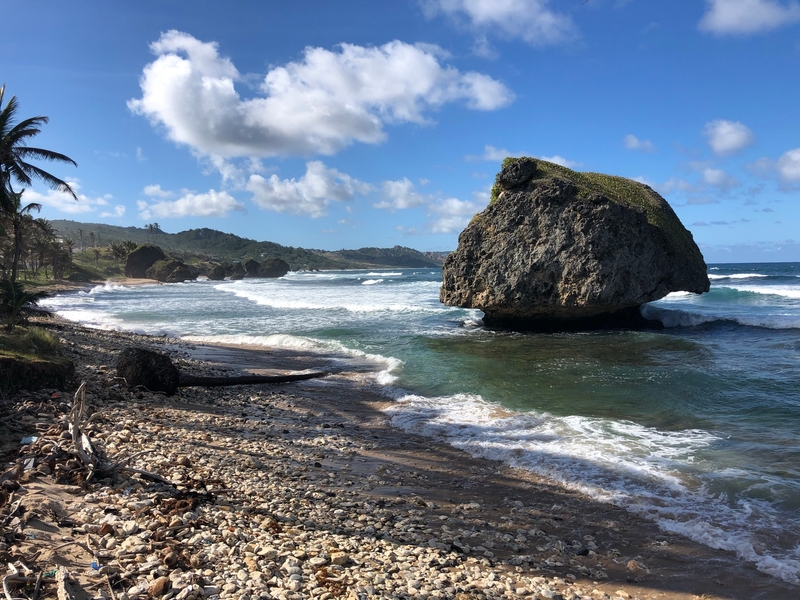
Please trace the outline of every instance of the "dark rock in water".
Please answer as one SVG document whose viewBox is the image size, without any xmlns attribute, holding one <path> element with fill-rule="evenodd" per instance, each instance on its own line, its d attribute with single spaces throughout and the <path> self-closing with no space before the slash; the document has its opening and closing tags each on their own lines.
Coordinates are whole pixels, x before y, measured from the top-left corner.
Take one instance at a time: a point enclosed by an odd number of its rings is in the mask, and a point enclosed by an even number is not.
<svg viewBox="0 0 800 600">
<path fill-rule="evenodd" d="M 146 272 L 146 277 L 169 283 L 179 283 L 188 280 L 193 280 L 197 278 L 199 270 L 178 260 L 170 259 L 166 259 L 155 262 Z"/>
<path fill-rule="evenodd" d="M 273 258 L 267 258 L 260 265 L 258 273 L 260 277 L 271 278 L 277 278 L 282 277 L 288 273 L 290 269 L 290 265 L 281 259 Z"/>
<path fill-rule="evenodd" d="M 160 353 L 142 348 L 133 347 L 124 349 L 119 355 L 116 367 L 118 375 L 126 380 L 129 387 L 143 386 L 150 391 L 160 391 L 173 395 L 178 388 L 179 382 L 179 372 L 168 356 Z"/>
<path fill-rule="evenodd" d="M 245 270 L 248 277 L 259 277 L 259 270 L 260 264 L 256 261 L 250 258 L 244 265 Z"/>
<path fill-rule="evenodd" d="M 225 276 L 226 276 L 225 269 L 222 265 L 215 265 L 211 271 L 206 274 L 208 278 L 213 281 L 220 281 L 224 280 Z"/>
<path fill-rule="evenodd" d="M 710 290 L 705 262 L 689 231 L 685 229 L 667 202 L 650 187 L 628 179 L 593 173 L 581 173 L 550 163 L 529 158 L 506 159 L 492 191 L 492 203 L 460 233 L 458 249 L 445 259 L 440 299 L 446 305 L 482 309 L 486 325 L 535 330 L 592 329 L 610 327 L 640 327 L 648 325 L 637 307 L 676 291 L 702 293 Z"/>
<path fill-rule="evenodd" d="M 132 251 L 127 257 L 124 271 L 125 277 L 136 278 L 143 278 L 147 277 L 146 272 L 155 262 L 166 259 L 165 253 L 159 247 L 149 244 L 144 244 Z"/>
</svg>

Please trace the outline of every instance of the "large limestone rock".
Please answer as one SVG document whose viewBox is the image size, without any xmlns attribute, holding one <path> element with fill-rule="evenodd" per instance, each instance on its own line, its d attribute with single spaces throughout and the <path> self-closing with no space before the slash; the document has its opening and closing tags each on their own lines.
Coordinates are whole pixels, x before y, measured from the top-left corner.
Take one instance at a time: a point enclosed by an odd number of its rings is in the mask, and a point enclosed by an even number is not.
<svg viewBox="0 0 800 600">
<path fill-rule="evenodd" d="M 216 281 L 220 281 L 224 280 L 225 276 L 225 268 L 221 265 L 215 265 L 207 274 L 208 280 Z"/>
<path fill-rule="evenodd" d="M 260 265 L 256 260 L 250 259 L 244 265 L 246 272 L 248 277 L 258 277 L 259 275 L 258 273 Z"/>
<path fill-rule="evenodd" d="M 136 278 L 143 278 L 147 277 L 146 272 L 155 262 L 166 259 L 164 252 L 157 246 L 149 244 L 145 244 L 140 246 L 128 254 L 124 271 L 125 277 Z"/>
<path fill-rule="evenodd" d="M 290 265 L 281 259 L 275 258 L 266 258 L 260 265 L 258 272 L 260 277 L 271 278 L 277 278 L 282 277 L 288 273 L 290 269 Z"/>
<path fill-rule="evenodd" d="M 550 163 L 529 158 L 506 159 L 492 191 L 492 203 L 460 233 L 458 248 L 445 259 L 440 299 L 444 304 L 483 310 L 486 325 L 525 329 L 552 330 L 644 325 L 637 307 L 676 291 L 703 293 L 710 289 L 704 260 L 695 242 L 666 201 L 648 186 L 627 179 L 594 173 L 581 173 Z"/>
<path fill-rule="evenodd" d="M 199 270 L 192 266 L 177 260 L 169 259 L 160 260 L 154 263 L 145 273 L 148 278 L 155 279 L 162 282 L 173 283 L 180 283 L 189 280 L 193 280 L 197 278 L 199 274 Z"/>
</svg>

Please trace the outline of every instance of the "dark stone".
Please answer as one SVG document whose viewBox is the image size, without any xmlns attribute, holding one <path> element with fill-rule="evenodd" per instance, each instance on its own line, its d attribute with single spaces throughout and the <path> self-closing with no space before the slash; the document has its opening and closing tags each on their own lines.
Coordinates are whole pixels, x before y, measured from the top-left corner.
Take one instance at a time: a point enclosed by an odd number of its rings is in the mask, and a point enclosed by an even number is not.
<svg viewBox="0 0 800 600">
<path fill-rule="evenodd" d="M 237 262 L 232 264 L 226 264 L 225 267 L 226 273 L 230 278 L 232 280 L 242 280 L 247 273 L 241 263 Z"/>
<path fill-rule="evenodd" d="M 259 277 L 259 270 L 260 264 L 256 261 L 250 258 L 244 265 L 245 270 L 248 277 Z"/>
<path fill-rule="evenodd" d="M 172 259 L 166 259 L 155 262 L 146 272 L 146 277 L 169 283 L 180 283 L 189 280 L 193 280 L 197 278 L 199 270 L 178 260 Z"/>
<path fill-rule="evenodd" d="M 116 367 L 118 376 L 124 378 L 131 389 L 140 385 L 153 392 L 160 391 L 172 396 L 178 388 L 179 380 L 179 373 L 169 357 L 164 354 L 142 348 L 133 347 L 124 349 L 119 355 Z"/>
<path fill-rule="evenodd" d="M 579 173 L 545 161 L 526 158 L 506 160 L 492 191 L 493 202 L 460 233 L 458 249 L 445 259 L 440 299 L 444 304 L 483 310 L 486 325 L 516 329 L 546 331 L 659 326 L 642 318 L 637 307 L 676 291 L 703 293 L 710 289 L 705 262 L 695 242 L 666 201 L 648 186 L 623 178 L 591 173 Z"/>
<path fill-rule="evenodd" d="M 136 278 L 147 278 L 146 271 L 157 261 L 163 260 L 167 257 L 159 247 L 148 244 L 144 244 L 132 251 L 127 257 L 124 271 L 125 277 Z"/>
<path fill-rule="evenodd" d="M 260 265 L 258 273 L 260 277 L 271 278 L 277 278 L 282 277 L 288 273 L 290 269 L 290 265 L 281 259 L 273 258 L 267 258 Z"/>
<path fill-rule="evenodd" d="M 213 281 L 219 281 L 224 280 L 225 276 L 226 276 L 225 269 L 222 265 L 215 265 L 211 271 L 206 274 L 208 278 Z"/>
</svg>

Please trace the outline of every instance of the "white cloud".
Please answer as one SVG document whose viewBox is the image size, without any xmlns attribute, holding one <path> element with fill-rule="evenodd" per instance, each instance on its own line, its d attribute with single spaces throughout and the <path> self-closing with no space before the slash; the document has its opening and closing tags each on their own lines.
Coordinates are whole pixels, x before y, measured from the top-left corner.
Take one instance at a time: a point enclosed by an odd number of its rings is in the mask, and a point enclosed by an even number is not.
<svg viewBox="0 0 800 600">
<path fill-rule="evenodd" d="M 554 155 L 552 156 L 543 156 L 537 157 L 542 160 L 560 165 L 567 168 L 573 168 L 580 165 L 580 163 L 576 161 L 572 161 L 563 157 L 559 155 Z"/>
<path fill-rule="evenodd" d="M 218 192 L 212 189 L 205 193 L 198 194 L 184 190 L 183 196 L 173 201 L 165 200 L 153 203 L 142 201 L 136 202 L 140 211 L 139 216 L 143 219 L 149 219 L 153 217 L 163 218 L 182 217 L 223 217 L 232 211 L 243 211 L 245 206 L 225 191 Z"/>
<path fill-rule="evenodd" d="M 705 126 L 703 132 L 713 152 L 718 155 L 723 156 L 734 154 L 753 144 L 755 140 L 753 133 L 749 128 L 740 122 L 735 122 L 724 120 L 717 120 L 709 122 Z"/>
<path fill-rule="evenodd" d="M 702 172 L 702 181 L 707 185 L 725 190 L 728 190 L 739 185 L 739 181 L 734 177 L 720 169 L 710 168 L 705 168 Z"/>
<path fill-rule="evenodd" d="M 657 184 L 654 182 L 643 176 L 637 176 L 633 178 L 633 180 L 648 186 L 654 189 L 656 188 Z"/>
<path fill-rule="evenodd" d="M 109 194 L 93 198 L 84 194 L 78 193 L 81 185 L 76 181 L 67 181 L 80 199 L 76 201 L 70 194 L 56 190 L 48 190 L 43 194 L 31 189 L 25 189 L 22 200 L 23 204 L 36 203 L 70 214 L 84 214 L 94 212 L 99 208 L 108 206 L 109 202 L 113 197 Z"/>
<path fill-rule="evenodd" d="M 777 163 L 777 168 L 781 177 L 785 182 L 794 183 L 800 183 L 800 148 L 796 148 L 788 151 L 781 156 Z"/>
<path fill-rule="evenodd" d="M 570 41 L 577 37 L 576 27 L 568 15 L 554 12 L 548 8 L 549 0 L 422 0 L 422 6 L 427 16 L 431 17 L 441 13 L 455 19 L 466 19 L 471 27 L 482 34 L 499 34 L 504 37 L 521 39 L 532 46 L 544 46 Z"/>
<path fill-rule="evenodd" d="M 655 147 L 652 142 L 645 140 L 640 140 L 635 136 L 631 134 L 625 135 L 624 142 L 625 148 L 632 150 L 649 153 L 655 151 Z"/>
<path fill-rule="evenodd" d="M 697 191 L 697 188 L 691 183 L 683 179 L 677 178 L 671 178 L 654 188 L 660 193 L 665 196 L 675 191 L 687 193 L 692 193 Z"/>
<path fill-rule="evenodd" d="M 490 43 L 485 35 L 482 35 L 477 37 L 472 47 L 472 52 L 476 55 L 484 58 L 493 60 L 499 58 L 499 53 Z"/>
<path fill-rule="evenodd" d="M 485 145 L 483 153 L 479 155 L 465 155 L 464 159 L 471 162 L 482 161 L 487 161 L 496 162 L 501 161 L 508 157 L 522 156 L 522 153 L 513 153 L 504 148 L 497 148 L 492 145 Z"/>
<path fill-rule="evenodd" d="M 771 175 L 774 171 L 776 167 L 776 162 L 766 157 L 762 157 L 751 163 L 746 164 L 745 167 L 748 171 L 754 175 L 761 177 L 766 177 Z"/>
<path fill-rule="evenodd" d="M 164 127 L 169 139 L 189 146 L 199 154 L 219 157 L 288 155 L 315 153 L 331 154 L 354 142 L 377 143 L 386 139 L 384 124 L 410 122 L 422 124 L 429 122 L 428 112 L 448 103 L 462 102 L 473 110 L 493 110 L 511 103 L 514 94 L 505 86 L 491 77 L 475 72 L 463 72 L 439 62 L 444 53 L 437 46 L 411 45 L 396 40 L 376 48 L 342 43 L 336 51 L 307 47 L 301 60 L 271 69 L 262 80 L 257 97 L 242 100 L 233 85 L 244 79 L 229 58 L 220 57 L 216 43 L 201 42 L 190 35 L 174 30 L 164 34 L 150 47 L 158 57 L 144 68 L 140 83 L 143 97 L 127 102 L 131 110 Z"/>
<path fill-rule="evenodd" d="M 173 192 L 165 190 L 161 188 L 160 184 L 153 184 L 146 186 L 143 190 L 144 194 L 150 197 L 154 197 L 167 198 L 173 196 Z"/>
<path fill-rule="evenodd" d="M 485 208 L 489 198 L 481 198 L 474 201 L 467 201 L 454 198 L 449 198 L 433 203 L 429 204 L 429 211 L 435 218 L 431 225 L 431 229 L 432 233 L 450 233 L 459 232 L 464 229 L 474 215 Z"/>
<path fill-rule="evenodd" d="M 141 148 L 137 146 L 136 151 L 136 157 L 138 161 L 142 162 L 147 160 Z"/>
<path fill-rule="evenodd" d="M 707 0 L 708 9 L 699 24 L 700 30 L 720 35 L 727 34 L 751 34 L 770 30 L 785 25 L 800 21 L 800 3 L 794 1 L 786 2 L 774 0 Z"/>
<path fill-rule="evenodd" d="M 281 179 L 273 173 L 268 179 L 256 174 L 251 175 L 245 188 L 253 194 L 253 203 L 264 209 L 293 214 L 308 215 L 314 218 L 324 216 L 331 200 L 344 201 L 350 200 L 357 195 L 364 195 L 371 191 L 371 186 L 335 169 L 326 167 L 321 161 L 311 161 L 306 164 L 306 173 L 298 180 Z"/>
<path fill-rule="evenodd" d="M 384 181 L 381 187 L 382 198 L 378 203 L 374 204 L 375 208 L 383 209 L 398 210 L 412 208 L 426 203 L 427 198 L 416 191 L 414 185 L 409 179 L 404 177 L 403 179 L 394 181 Z"/>
<path fill-rule="evenodd" d="M 111 217 L 118 218 L 124 216 L 127 208 L 123 205 L 115 205 L 113 212 L 104 212 L 100 214 L 100 217 L 107 218 Z"/>
</svg>

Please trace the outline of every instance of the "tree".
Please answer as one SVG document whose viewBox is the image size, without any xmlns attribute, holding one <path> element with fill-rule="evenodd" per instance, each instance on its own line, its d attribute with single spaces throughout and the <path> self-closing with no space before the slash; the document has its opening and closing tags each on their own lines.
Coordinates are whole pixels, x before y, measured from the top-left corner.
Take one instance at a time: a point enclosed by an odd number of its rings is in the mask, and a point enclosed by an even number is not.
<svg viewBox="0 0 800 600">
<path fill-rule="evenodd" d="M 6 330 L 11 331 L 16 324 L 28 314 L 33 311 L 33 307 L 42 299 L 48 296 L 47 292 L 43 291 L 31 292 L 26 292 L 21 283 L 3 279 L 0 283 L 0 313 L 5 320 L 5 326 Z"/>
<path fill-rule="evenodd" d="M 23 250 L 23 235 L 25 231 L 34 226 L 40 226 L 32 216 L 33 211 L 39 212 L 41 209 L 41 205 L 36 203 L 30 203 L 24 206 L 22 204 L 22 192 L 14 194 L 3 211 L 10 225 L 12 240 L 12 264 L 10 276 L 10 282 L 16 282 L 19 263 Z"/>
<path fill-rule="evenodd" d="M 66 193 L 78 200 L 76 193 L 67 182 L 26 161 L 33 159 L 67 163 L 77 166 L 75 161 L 63 154 L 40 148 L 27 146 L 30 139 L 40 133 L 41 126 L 49 122 L 48 116 L 32 117 L 16 123 L 18 105 L 16 97 L 12 97 L 4 107 L 2 106 L 5 89 L 4 84 L 0 89 L 0 153 L 0 211 L 6 212 L 14 209 L 15 197 L 14 183 L 27 187 L 32 186 L 32 180 L 37 179 L 52 188 Z"/>
</svg>

